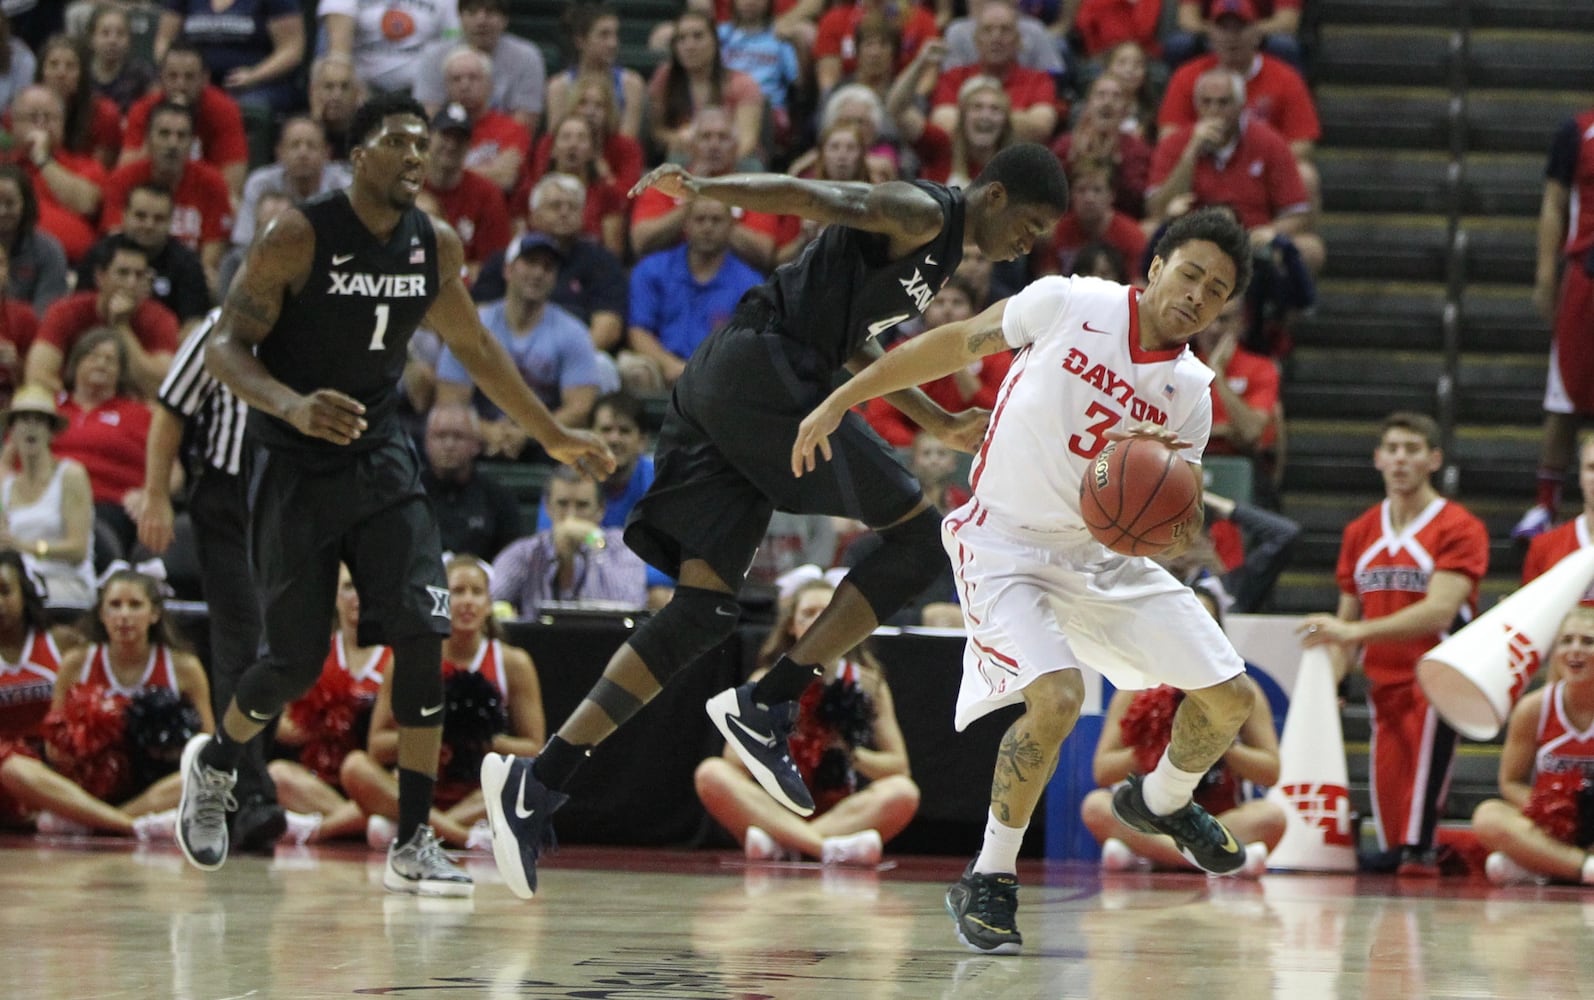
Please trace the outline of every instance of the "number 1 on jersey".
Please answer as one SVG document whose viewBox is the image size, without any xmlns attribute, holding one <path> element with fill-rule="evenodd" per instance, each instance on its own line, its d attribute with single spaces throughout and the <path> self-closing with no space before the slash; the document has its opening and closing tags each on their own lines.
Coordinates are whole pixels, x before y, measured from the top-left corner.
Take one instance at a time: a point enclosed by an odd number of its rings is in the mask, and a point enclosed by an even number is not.
<svg viewBox="0 0 1594 1000">
<path fill-rule="evenodd" d="M 384 303 L 375 306 L 375 327 L 368 350 L 375 351 L 385 350 L 384 340 L 389 320 L 390 304 Z"/>
</svg>

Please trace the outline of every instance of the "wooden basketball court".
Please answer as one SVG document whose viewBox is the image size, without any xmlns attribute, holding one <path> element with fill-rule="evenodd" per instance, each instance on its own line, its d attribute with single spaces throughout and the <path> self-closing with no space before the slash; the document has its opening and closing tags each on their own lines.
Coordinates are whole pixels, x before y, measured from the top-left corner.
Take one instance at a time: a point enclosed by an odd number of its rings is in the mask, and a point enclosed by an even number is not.
<svg viewBox="0 0 1594 1000">
<path fill-rule="evenodd" d="M 499 885 L 490 855 L 466 856 L 478 886 L 472 900 L 422 900 L 383 893 L 380 856 L 355 847 L 279 850 L 274 859 L 238 858 L 210 876 L 188 867 L 174 847 L 136 847 L 112 840 L 1 838 L 0 996 L 21 1000 L 141 998 L 316 998 L 386 996 L 437 998 L 737 998 L 1094 998 L 1098 1000 L 1390 998 L 1565 998 L 1594 996 L 1594 897 L 1573 888 L 1496 889 L 1464 880 L 1417 882 L 1344 876 L 1271 875 L 1252 883 L 1187 875 L 1105 875 L 1081 863 L 1024 866 L 1020 916 L 1026 951 L 1017 957 L 978 956 L 957 944 L 940 899 L 964 859 L 904 857 L 884 873 L 824 870 L 809 866 L 747 866 L 729 853 L 567 848 L 546 864 L 538 899 L 521 902 Z"/>
</svg>

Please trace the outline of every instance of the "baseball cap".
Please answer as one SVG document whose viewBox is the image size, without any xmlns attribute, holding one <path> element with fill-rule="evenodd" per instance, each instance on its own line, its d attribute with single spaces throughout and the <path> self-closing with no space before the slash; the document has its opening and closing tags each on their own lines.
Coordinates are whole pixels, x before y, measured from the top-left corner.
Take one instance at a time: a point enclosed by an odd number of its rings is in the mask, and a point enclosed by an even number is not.
<svg viewBox="0 0 1594 1000">
<path fill-rule="evenodd" d="M 1210 11 L 1210 19 L 1214 22 L 1225 16 L 1236 18 L 1244 23 L 1254 23 L 1259 19 L 1252 0 L 1216 0 Z"/>
<path fill-rule="evenodd" d="M 549 252 L 562 264 L 567 257 L 559 244 L 552 236 L 541 232 L 528 232 L 510 246 L 505 256 L 506 266 L 525 254 L 537 249 L 543 249 Z"/>
<path fill-rule="evenodd" d="M 472 130 L 470 116 L 464 107 L 456 102 L 444 106 L 433 118 L 431 122 L 431 128 L 441 131 L 455 131 L 469 134 Z"/>
</svg>

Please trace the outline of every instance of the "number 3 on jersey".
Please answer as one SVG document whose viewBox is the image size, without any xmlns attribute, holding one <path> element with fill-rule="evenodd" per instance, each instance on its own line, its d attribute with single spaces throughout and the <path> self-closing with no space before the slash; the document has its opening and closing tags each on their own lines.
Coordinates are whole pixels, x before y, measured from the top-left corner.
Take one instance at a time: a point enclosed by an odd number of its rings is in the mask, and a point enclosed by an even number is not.
<svg viewBox="0 0 1594 1000">
<path fill-rule="evenodd" d="M 381 351 L 385 349 L 384 340 L 389 321 L 390 304 L 384 303 L 375 306 L 375 328 L 369 346 L 370 351 Z"/>
<path fill-rule="evenodd" d="M 1091 403 L 1085 413 L 1087 419 L 1098 418 L 1084 429 L 1084 433 L 1071 435 L 1068 442 L 1070 450 L 1089 461 L 1094 460 L 1107 444 L 1106 434 L 1121 422 L 1123 416 L 1097 401 Z"/>
</svg>

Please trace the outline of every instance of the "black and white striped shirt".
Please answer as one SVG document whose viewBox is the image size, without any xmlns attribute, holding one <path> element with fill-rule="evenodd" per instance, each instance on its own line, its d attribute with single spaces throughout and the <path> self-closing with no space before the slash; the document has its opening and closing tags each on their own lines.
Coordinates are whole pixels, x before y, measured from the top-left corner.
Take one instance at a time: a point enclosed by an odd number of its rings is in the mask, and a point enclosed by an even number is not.
<svg viewBox="0 0 1594 1000">
<path fill-rule="evenodd" d="M 204 368 L 205 347 L 221 311 L 214 308 L 180 345 L 167 375 L 158 390 L 158 401 L 181 417 L 188 426 L 189 438 L 209 466 L 232 475 L 239 475 L 248 407 Z"/>
</svg>

